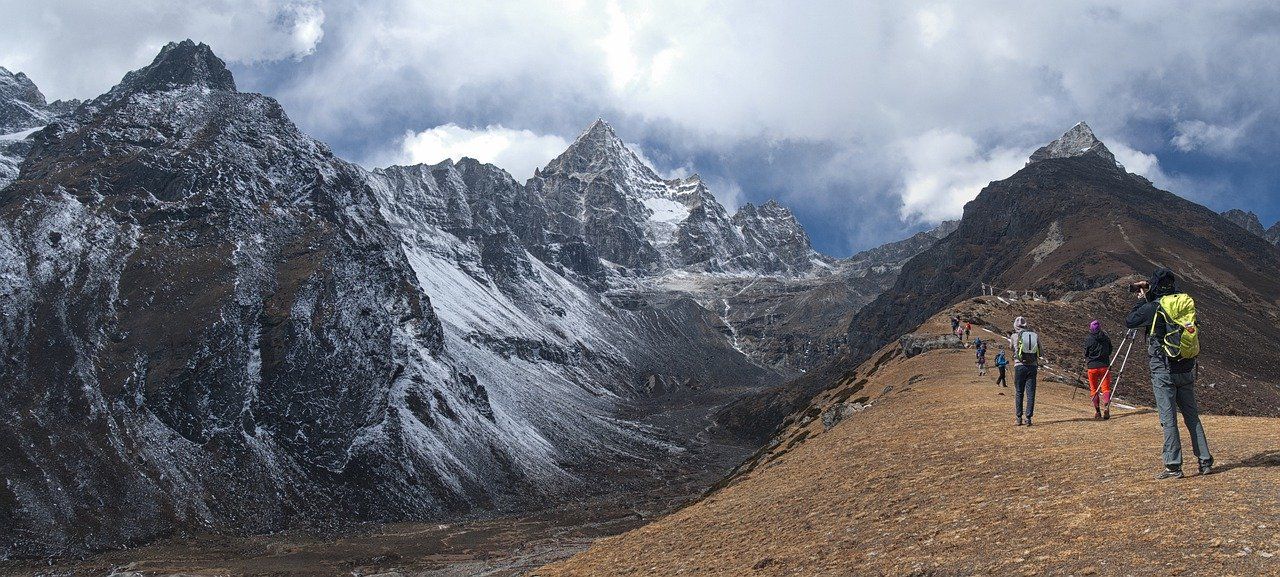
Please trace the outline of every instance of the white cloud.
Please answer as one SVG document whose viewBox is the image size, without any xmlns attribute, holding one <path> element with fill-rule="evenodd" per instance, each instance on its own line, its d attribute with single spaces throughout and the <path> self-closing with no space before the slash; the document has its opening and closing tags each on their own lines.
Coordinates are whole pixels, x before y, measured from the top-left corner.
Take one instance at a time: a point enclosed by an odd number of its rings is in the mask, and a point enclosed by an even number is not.
<svg viewBox="0 0 1280 577">
<path fill-rule="evenodd" d="M 494 164 L 506 170 L 519 181 L 531 177 L 535 169 L 543 166 L 566 149 L 569 143 L 563 138 L 552 135 L 539 135 L 527 130 L 508 129 L 501 126 L 489 126 L 480 130 L 467 129 L 453 124 L 447 124 L 415 133 L 407 133 L 401 143 L 401 163 L 408 164 L 426 163 L 434 164 L 447 159 L 474 158 L 482 162 Z"/>
<path fill-rule="evenodd" d="M 1176 135 L 1171 139 L 1171 143 L 1179 150 L 1183 152 L 1189 152 L 1200 149 L 1205 149 L 1217 153 L 1228 153 L 1234 151 L 1238 142 L 1245 133 L 1247 126 L 1252 120 L 1251 119 L 1233 126 L 1227 126 L 1212 124 L 1199 120 L 1180 121 L 1175 126 Z"/>
<path fill-rule="evenodd" d="M 49 98 L 92 98 L 116 84 L 126 72 L 149 63 L 166 43 L 188 38 L 211 45 L 219 56 L 227 61 L 249 63 L 303 57 L 312 53 L 325 34 L 326 13 L 318 1 L 222 0 L 195 3 L 136 0 L 61 2 L 32 2 L 20 0 L 0 0 L 0 14 L 4 14 L 4 33 L 0 35 L 0 63 L 9 69 L 26 71 Z"/>
<path fill-rule="evenodd" d="M 743 188 L 735 181 L 730 179 L 716 178 L 707 178 L 704 182 L 718 202 L 725 206 L 726 210 L 732 215 L 735 211 L 745 203 Z"/>
<path fill-rule="evenodd" d="M 983 150 L 974 139 L 958 133 L 934 130 L 904 141 L 897 146 L 906 162 L 906 174 L 901 191 L 902 202 L 901 215 L 904 221 L 933 223 L 961 217 L 965 204 L 977 196 L 981 189 L 992 181 L 1005 178 L 1024 166 L 1031 150 L 1002 148 Z"/>
<path fill-rule="evenodd" d="M 1168 186 L 1170 180 L 1160 166 L 1157 157 L 1153 154 L 1147 153 L 1134 149 L 1121 141 L 1105 142 L 1116 158 L 1125 168 L 1129 172 L 1143 176 L 1150 180 L 1156 185 L 1162 187 Z"/>
</svg>

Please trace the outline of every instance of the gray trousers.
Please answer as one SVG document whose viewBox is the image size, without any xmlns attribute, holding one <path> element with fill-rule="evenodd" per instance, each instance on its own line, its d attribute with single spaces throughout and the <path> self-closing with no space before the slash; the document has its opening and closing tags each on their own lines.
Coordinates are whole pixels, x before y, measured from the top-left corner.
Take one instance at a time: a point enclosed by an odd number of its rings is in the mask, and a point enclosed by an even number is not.
<svg viewBox="0 0 1280 577">
<path fill-rule="evenodd" d="M 1184 424 L 1189 433 L 1194 453 L 1201 464 L 1212 464 L 1212 458 L 1196 404 L 1194 386 L 1194 373 L 1171 374 L 1160 372 L 1152 372 L 1152 380 L 1154 397 L 1164 436 L 1163 461 L 1167 469 L 1181 469 L 1183 460 L 1181 442 L 1177 424 L 1177 412 L 1181 412 Z"/>
</svg>

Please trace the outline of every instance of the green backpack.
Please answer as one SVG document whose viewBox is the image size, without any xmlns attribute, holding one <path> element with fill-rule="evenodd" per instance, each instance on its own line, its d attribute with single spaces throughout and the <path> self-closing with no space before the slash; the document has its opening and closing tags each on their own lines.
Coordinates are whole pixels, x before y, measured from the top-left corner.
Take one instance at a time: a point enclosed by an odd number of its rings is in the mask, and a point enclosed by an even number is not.
<svg viewBox="0 0 1280 577">
<path fill-rule="evenodd" d="M 1187 294 L 1180 293 L 1159 297 L 1157 311 L 1153 318 L 1150 333 L 1154 333 L 1157 321 L 1165 324 L 1165 334 L 1160 344 L 1168 357 L 1175 359 L 1191 359 L 1196 357 L 1200 350 L 1199 335 L 1196 323 L 1196 312 L 1194 300 Z"/>
</svg>

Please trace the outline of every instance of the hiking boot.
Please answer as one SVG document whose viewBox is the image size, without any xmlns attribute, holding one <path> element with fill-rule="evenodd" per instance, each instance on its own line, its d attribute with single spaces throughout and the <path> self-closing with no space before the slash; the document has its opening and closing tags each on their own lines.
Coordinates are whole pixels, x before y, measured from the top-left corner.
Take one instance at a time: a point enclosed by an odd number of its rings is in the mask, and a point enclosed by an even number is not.
<svg viewBox="0 0 1280 577">
<path fill-rule="evenodd" d="M 1213 465 L 1212 462 L 1205 462 L 1200 464 L 1199 469 L 1199 475 L 1207 475 L 1212 473 L 1212 469 Z"/>
<path fill-rule="evenodd" d="M 1100 410 L 1096 406 L 1095 408 L 1095 414 L 1094 419 L 1097 420 L 1102 420 L 1103 416 Z"/>
<path fill-rule="evenodd" d="M 1027 417 L 1025 421 L 1025 426 L 1030 427 L 1032 426 L 1032 421 L 1030 417 Z"/>
<path fill-rule="evenodd" d="M 1109 408 L 1108 408 L 1103 411 L 1103 415 L 1102 416 L 1103 420 L 1109 420 L 1111 415 L 1110 414 Z"/>
<path fill-rule="evenodd" d="M 1016 422 L 1016 426 L 1023 426 L 1024 423 L 1022 418 L 1020 417 L 1019 417 Z"/>
<path fill-rule="evenodd" d="M 1183 473 L 1181 469 L 1169 469 L 1167 468 L 1156 476 L 1156 480 L 1173 479 L 1179 479 L 1184 477 Z"/>
</svg>

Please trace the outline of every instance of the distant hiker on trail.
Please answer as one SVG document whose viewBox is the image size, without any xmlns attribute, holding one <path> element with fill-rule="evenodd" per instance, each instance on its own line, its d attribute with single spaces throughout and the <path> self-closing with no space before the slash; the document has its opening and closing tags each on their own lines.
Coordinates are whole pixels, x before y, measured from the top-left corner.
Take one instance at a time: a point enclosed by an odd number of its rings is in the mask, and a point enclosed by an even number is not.
<svg viewBox="0 0 1280 577">
<path fill-rule="evenodd" d="M 970 336 L 972 326 L 970 322 L 966 322 L 964 329 L 964 339 L 967 341 Z"/>
<path fill-rule="evenodd" d="M 1111 397 L 1111 388 L 1112 377 L 1109 366 L 1113 349 L 1112 343 L 1109 337 L 1101 328 L 1100 320 L 1093 320 L 1089 326 L 1089 334 L 1084 343 L 1084 355 L 1087 366 L 1087 375 L 1092 403 L 1095 410 L 1095 419 L 1105 420 L 1110 418 L 1109 408 Z"/>
<path fill-rule="evenodd" d="M 951 318 L 951 329 L 952 333 L 956 333 L 957 329 L 960 325 L 960 320 L 958 316 L 953 315 Z"/>
<path fill-rule="evenodd" d="M 1177 426 L 1176 412 L 1180 411 L 1192 444 L 1194 455 L 1198 458 L 1200 475 L 1212 473 L 1213 460 L 1199 415 L 1194 390 L 1196 358 L 1199 352 L 1199 336 L 1196 324 L 1194 300 L 1176 288 L 1176 276 L 1168 268 L 1158 268 L 1149 281 L 1141 281 L 1130 286 L 1131 292 L 1136 292 L 1140 298 L 1125 320 L 1128 328 L 1146 331 L 1148 338 L 1148 354 L 1154 396 L 1164 436 L 1163 459 L 1164 469 L 1156 479 L 1183 478 L 1181 441 Z"/>
<path fill-rule="evenodd" d="M 980 339 L 975 339 L 976 357 L 976 363 L 978 371 L 978 376 L 985 376 L 986 372 L 986 362 L 987 344 Z"/>
<path fill-rule="evenodd" d="M 1005 353 L 1005 349 L 1004 345 L 1000 345 L 996 356 L 994 360 L 996 367 L 998 370 L 998 377 L 996 383 L 998 386 L 1007 387 L 1006 372 L 1006 367 L 1008 363 Z"/>
<path fill-rule="evenodd" d="M 1038 360 L 1041 351 L 1038 339 L 1038 334 L 1029 327 L 1024 317 L 1015 318 L 1014 324 L 1015 332 L 1012 336 L 1013 350 L 1015 365 L 1015 408 L 1018 426 L 1024 425 L 1031 427 L 1034 409 Z M 1026 402 L 1024 414 L 1024 395 Z"/>
<path fill-rule="evenodd" d="M 960 339 L 962 343 L 964 342 L 963 333 L 963 328 L 957 324 L 957 327 L 953 330 L 958 339 Z M 968 343 L 964 343 L 966 348 L 968 347 Z"/>
</svg>

